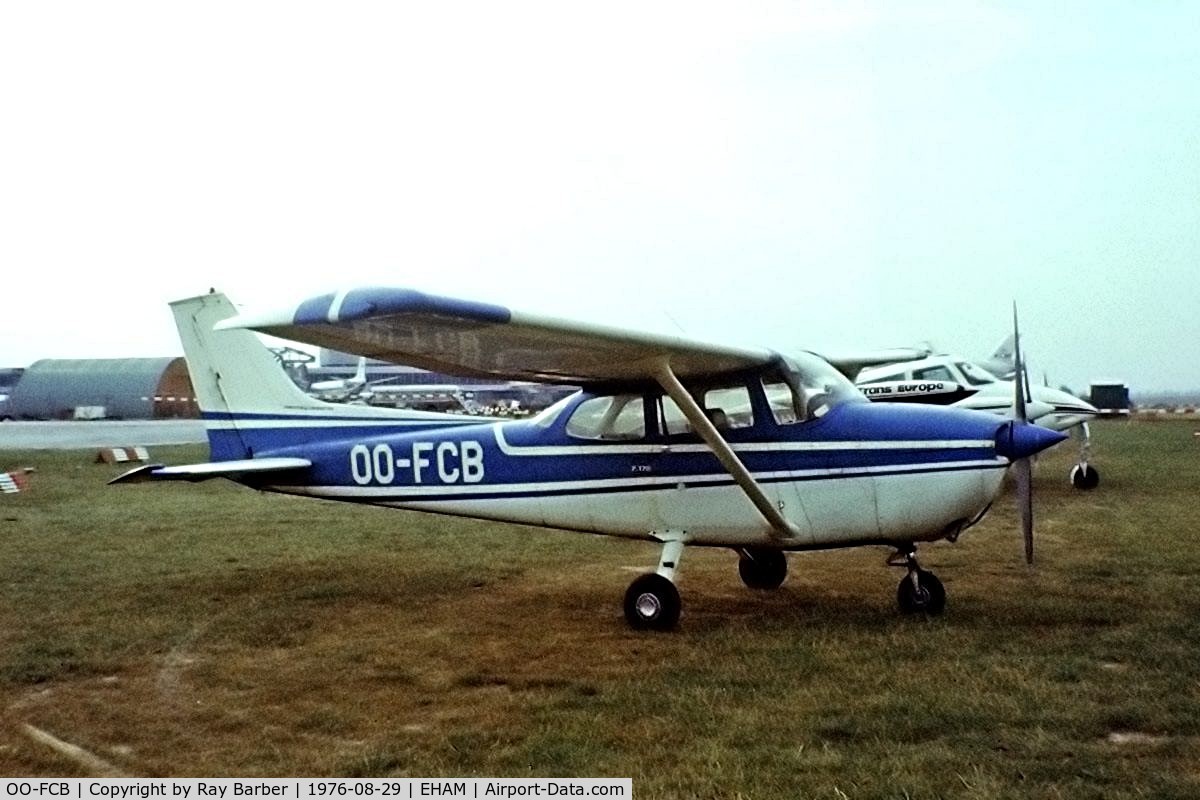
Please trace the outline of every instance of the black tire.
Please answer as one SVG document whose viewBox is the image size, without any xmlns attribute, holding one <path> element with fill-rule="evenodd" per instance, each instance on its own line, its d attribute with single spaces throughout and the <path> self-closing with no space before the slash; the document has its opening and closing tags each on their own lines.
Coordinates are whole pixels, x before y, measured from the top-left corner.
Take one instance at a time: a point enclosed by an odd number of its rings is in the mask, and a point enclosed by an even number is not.
<svg viewBox="0 0 1200 800">
<path fill-rule="evenodd" d="M 1098 486 L 1100 480 L 1098 472 L 1095 468 L 1090 465 L 1083 467 L 1078 464 L 1071 468 L 1070 477 L 1072 485 L 1077 489 L 1085 491 L 1090 491 Z"/>
<path fill-rule="evenodd" d="M 764 548 L 747 548 L 742 551 L 738 566 L 740 577 L 747 587 L 758 590 L 775 590 L 785 581 L 788 568 L 785 554 L 780 550 Z"/>
<path fill-rule="evenodd" d="M 933 573 L 923 570 L 917 570 L 919 588 L 914 587 L 911 578 L 907 575 L 899 582 L 897 593 L 897 600 L 901 613 L 912 614 L 922 613 L 930 615 L 939 615 L 944 611 L 946 598 L 944 586 Z"/>
<path fill-rule="evenodd" d="M 624 611 L 626 619 L 631 627 L 638 630 L 670 630 L 676 627 L 681 613 L 681 600 L 677 589 L 671 581 L 656 573 L 648 573 L 639 577 L 632 582 L 627 590 L 624 600 Z"/>
</svg>

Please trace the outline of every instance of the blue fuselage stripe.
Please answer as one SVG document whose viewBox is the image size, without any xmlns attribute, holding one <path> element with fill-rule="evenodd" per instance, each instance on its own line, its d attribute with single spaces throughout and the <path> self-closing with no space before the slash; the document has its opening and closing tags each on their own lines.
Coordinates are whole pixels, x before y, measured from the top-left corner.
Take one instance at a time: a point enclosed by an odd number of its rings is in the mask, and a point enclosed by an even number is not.
<svg viewBox="0 0 1200 800">
<path fill-rule="evenodd" d="M 530 499 L 579 496 L 625 494 L 672 489 L 685 486 L 690 489 L 727 487 L 736 485 L 732 479 L 680 475 L 645 484 L 617 486 L 550 488 L 453 494 L 443 493 L 422 493 L 410 491 L 414 487 L 398 487 L 399 491 L 392 493 L 366 489 L 348 494 L 337 491 L 348 487 L 312 485 L 305 487 L 311 493 L 320 495 L 323 488 L 337 494 L 335 499 L 376 504 L 426 502 L 450 502 L 513 499 Z M 1005 470 L 1009 464 L 997 462 L 989 464 L 933 466 L 882 472 L 874 471 L 842 471 L 819 474 L 786 475 L 768 478 L 756 476 L 756 482 L 762 485 L 796 482 L 808 482 L 917 475 L 950 472 Z"/>
</svg>

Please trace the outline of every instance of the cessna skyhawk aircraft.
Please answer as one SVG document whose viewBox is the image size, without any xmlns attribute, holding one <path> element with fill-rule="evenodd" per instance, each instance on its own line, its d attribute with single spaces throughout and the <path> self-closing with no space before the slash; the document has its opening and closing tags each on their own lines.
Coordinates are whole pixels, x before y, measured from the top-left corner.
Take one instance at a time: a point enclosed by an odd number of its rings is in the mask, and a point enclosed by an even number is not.
<svg viewBox="0 0 1200 800">
<path fill-rule="evenodd" d="M 1017 464 L 1027 557 L 1032 558 L 1032 522 L 1029 503 L 1029 457 L 1064 437 L 1027 422 L 956 409 L 869 403 L 847 379 L 816 355 L 724 346 L 531 315 L 499 306 L 403 290 L 370 288 L 317 296 L 281 313 L 239 316 L 224 295 L 210 294 L 172 304 L 208 433 L 212 462 L 180 466 L 147 465 L 114 480 L 194 480 L 222 476 L 261 490 L 651 540 L 663 544 L 658 568 L 634 580 L 625 595 L 624 614 L 634 628 L 672 629 L 682 607 L 673 579 L 687 545 L 726 547 L 738 552 L 740 578 L 752 589 L 775 589 L 787 575 L 786 551 L 883 544 L 896 550 L 889 563 L 907 568 L 897 593 L 903 612 L 941 613 L 946 599 L 942 583 L 916 561 L 916 543 L 956 538 L 987 512 L 1010 465 Z M 447 373 L 571 384 L 584 387 L 530 420 L 480 421 L 460 416 L 324 403 L 298 391 L 250 331 Z"/>
</svg>

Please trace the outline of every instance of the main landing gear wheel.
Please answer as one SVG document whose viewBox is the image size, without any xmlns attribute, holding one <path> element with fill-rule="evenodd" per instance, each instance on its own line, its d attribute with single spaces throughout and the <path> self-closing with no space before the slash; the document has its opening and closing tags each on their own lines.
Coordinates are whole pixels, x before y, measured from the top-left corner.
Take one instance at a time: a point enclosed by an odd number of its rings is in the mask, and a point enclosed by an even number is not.
<svg viewBox="0 0 1200 800">
<path fill-rule="evenodd" d="M 1070 478 L 1072 485 L 1077 489 L 1086 491 L 1094 489 L 1098 486 L 1100 478 L 1097 470 L 1089 464 L 1077 464 L 1071 469 Z"/>
<path fill-rule="evenodd" d="M 751 589 L 770 590 L 778 588 L 786 578 L 788 566 L 784 553 L 780 550 L 760 548 L 746 548 L 741 550 L 738 567 L 740 576 L 744 584 Z"/>
<path fill-rule="evenodd" d="M 939 615 L 944 611 L 946 598 L 944 586 L 934 574 L 921 568 L 902 578 L 898 586 L 897 599 L 901 612 L 905 614 L 925 613 L 931 615 Z"/>
<path fill-rule="evenodd" d="M 917 559 L 915 546 L 911 544 L 903 544 L 887 561 L 888 566 L 905 567 L 907 572 L 897 587 L 897 601 L 901 612 L 905 614 L 923 613 L 929 615 L 939 615 L 944 611 L 946 598 L 945 590 L 941 582 L 933 573 L 921 568 Z"/>
<path fill-rule="evenodd" d="M 656 573 L 647 573 L 634 580 L 626 592 L 624 602 L 624 612 L 627 620 L 631 627 L 641 630 L 671 630 L 678 624 L 681 608 L 681 600 L 678 591 L 672 581 Z"/>
</svg>

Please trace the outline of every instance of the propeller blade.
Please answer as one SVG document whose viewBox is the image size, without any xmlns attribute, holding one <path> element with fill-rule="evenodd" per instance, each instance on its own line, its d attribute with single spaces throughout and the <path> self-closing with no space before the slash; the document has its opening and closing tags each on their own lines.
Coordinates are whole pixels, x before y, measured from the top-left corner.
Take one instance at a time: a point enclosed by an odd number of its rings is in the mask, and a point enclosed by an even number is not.
<svg viewBox="0 0 1200 800">
<path fill-rule="evenodd" d="M 1017 460 L 1014 464 L 1016 472 L 1018 512 L 1020 516 L 1026 563 L 1032 566 L 1034 558 L 1032 490 L 1032 465 L 1029 456 Z M 1031 395 L 1028 384 L 1028 372 L 1024 363 L 1021 351 L 1017 306 L 1014 300 L 1013 307 L 1013 343 L 1015 374 L 1014 379 L 1014 410 L 1018 425 L 1027 424 L 1028 419 L 1026 402 L 1027 396 Z"/>
<path fill-rule="evenodd" d="M 1026 379 L 1026 372 L 1021 354 L 1017 307 L 1015 300 L 1013 306 L 1013 331 L 1014 383 L 1014 408 L 1016 419 L 1023 422 L 1027 420 L 1026 400 L 1024 386 Z"/>
<path fill-rule="evenodd" d="M 1015 464 L 1017 483 L 1017 500 L 1021 521 L 1026 563 L 1032 566 L 1034 559 L 1032 488 L 1032 466 L 1029 458 L 1019 459 Z"/>
</svg>

